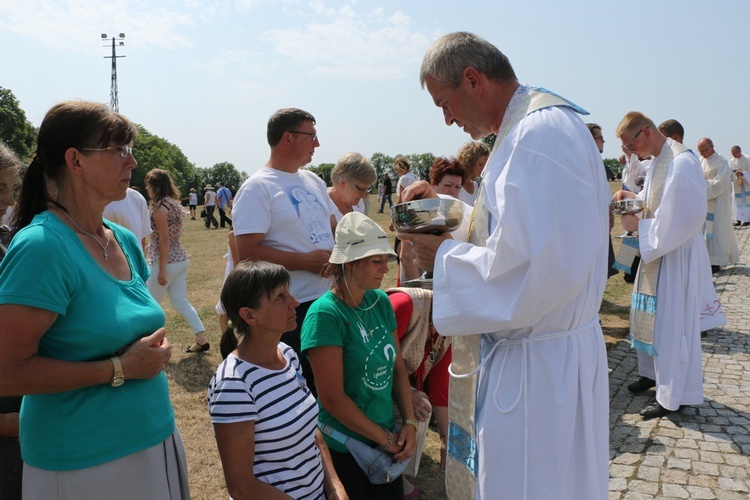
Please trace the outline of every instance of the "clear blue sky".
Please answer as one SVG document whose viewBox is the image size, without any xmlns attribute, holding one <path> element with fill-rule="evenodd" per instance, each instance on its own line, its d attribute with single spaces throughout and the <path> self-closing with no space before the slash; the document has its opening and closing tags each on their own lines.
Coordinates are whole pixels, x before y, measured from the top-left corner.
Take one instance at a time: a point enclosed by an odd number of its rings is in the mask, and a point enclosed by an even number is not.
<svg viewBox="0 0 750 500">
<path fill-rule="evenodd" d="M 251 174 L 269 158 L 265 130 L 268 115 L 280 107 L 300 107 L 316 115 L 321 145 L 312 163 L 334 162 L 346 152 L 398 154 L 425 153 L 452 155 L 470 138 L 458 128 L 444 126 L 442 115 L 419 84 L 418 72 L 424 50 L 438 36 L 456 30 L 472 31 L 492 42 L 509 57 L 521 82 L 546 87 L 570 99 L 592 112 L 587 119 L 603 126 L 606 157 L 618 157 L 621 149 L 613 131 L 626 111 L 640 110 L 657 122 L 676 117 L 686 128 L 685 143 L 694 148 L 700 137 L 712 137 L 718 151 L 728 158 L 731 145 L 738 144 L 750 153 L 750 102 L 747 91 L 750 80 L 750 1 L 736 0 L 714 2 L 637 0 L 626 2 L 599 1 L 461 2 L 454 0 L 363 1 L 231 0 L 1 0 L 0 5 L 0 85 L 13 91 L 31 122 L 38 126 L 49 106 L 66 99 L 84 99 L 109 103 L 111 48 L 103 46 L 100 35 L 126 33 L 125 44 L 118 52 L 119 100 L 120 112 L 176 145 L 200 168 L 226 161 Z"/>
</svg>

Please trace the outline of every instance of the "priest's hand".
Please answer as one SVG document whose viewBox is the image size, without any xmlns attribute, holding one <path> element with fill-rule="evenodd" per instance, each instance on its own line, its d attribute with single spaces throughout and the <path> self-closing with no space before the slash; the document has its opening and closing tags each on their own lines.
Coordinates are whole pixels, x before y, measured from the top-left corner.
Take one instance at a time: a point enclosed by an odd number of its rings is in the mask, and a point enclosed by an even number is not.
<svg viewBox="0 0 750 500">
<path fill-rule="evenodd" d="M 621 224 L 624 230 L 632 233 L 638 231 L 639 218 L 632 214 L 628 214 L 621 217 Z"/>
<path fill-rule="evenodd" d="M 613 196 L 612 200 L 615 201 L 620 201 L 629 198 L 635 198 L 636 196 L 635 194 L 629 191 L 623 190 L 618 190 Z"/>
<path fill-rule="evenodd" d="M 401 194 L 399 201 L 401 203 L 419 199 L 438 198 L 437 194 L 431 185 L 426 181 L 417 181 L 408 186 Z"/>
<path fill-rule="evenodd" d="M 413 253 L 415 256 L 418 267 L 429 272 L 434 271 L 434 263 L 436 254 L 439 247 L 445 239 L 452 239 L 450 233 L 446 232 L 440 235 L 406 233 L 398 232 L 397 235 L 399 239 L 413 243 Z"/>
</svg>

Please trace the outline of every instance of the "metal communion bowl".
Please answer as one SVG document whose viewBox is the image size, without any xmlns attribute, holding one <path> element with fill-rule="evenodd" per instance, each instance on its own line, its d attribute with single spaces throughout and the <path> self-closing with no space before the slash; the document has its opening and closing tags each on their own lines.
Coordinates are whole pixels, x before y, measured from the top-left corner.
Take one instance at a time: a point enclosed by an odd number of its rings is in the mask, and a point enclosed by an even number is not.
<svg viewBox="0 0 750 500">
<path fill-rule="evenodd" d="M 455 230 L 462 222 L 464 210 L 462 202 L 456 199 L 428 198 L 394 205 L 391 215 L 394 226 L 397 231 L 409 233 L 432 233 L 437 234 Z"/>
<path fill-rule="evenodd" d="M 635 214 L 645 209 L 645 201 L 643 200 L 632 198 L 616 201 L 610 201 L 610 206 L 614 214 L 619 215 L 626 215 Z"/>
</svg>

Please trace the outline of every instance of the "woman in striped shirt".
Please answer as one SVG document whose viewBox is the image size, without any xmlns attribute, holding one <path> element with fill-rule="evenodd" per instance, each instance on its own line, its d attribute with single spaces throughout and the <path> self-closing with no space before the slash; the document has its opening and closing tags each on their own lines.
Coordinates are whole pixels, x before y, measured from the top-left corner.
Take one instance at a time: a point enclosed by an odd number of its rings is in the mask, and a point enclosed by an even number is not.
<svg viewBox="0 0 750 500">
<path fill-rule="evenodd" d="M 348 499 L 332 465 L 329 452 L 317 428 L 318 412 L 317 404 L 302 376 L 298 357 L 290 347 L 280 341 L 281 334 L 296 327 L 296 306 L 300 304 L 289 292 L 290 275 L 284 267 L 261 261 L 240 263 L 228 276 L 221 293 L 221 300 L 231 323 L 222 338 L 220 348 L 224 359 L 211 380 L 208 393 L 209 408 L 228 489 L 233 499 L 262 498 Z"/>
</svg>

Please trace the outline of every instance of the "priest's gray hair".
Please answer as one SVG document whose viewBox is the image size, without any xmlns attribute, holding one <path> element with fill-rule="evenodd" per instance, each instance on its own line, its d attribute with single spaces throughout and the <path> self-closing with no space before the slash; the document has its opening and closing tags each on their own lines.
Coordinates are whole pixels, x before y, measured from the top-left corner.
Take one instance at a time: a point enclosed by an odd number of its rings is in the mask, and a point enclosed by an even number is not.
<svg viewBox="0 0 750 500">
<path fill-rule="evenodd" d="M 420 72 L 420 82 L 423 89 L 428 76 L 434 78 L 438 84 L 454 88 L 458 87 L 461 81 L 463 72 L 466 67 L 473 67 L 491 79 L 499 81 L 517 81 L 516 75 L 507 57 L 496 47 L 482 38 L 474 34 L 466 32 L 456 32 L 442 36 L 430 45 L 424 57 Z"/>
<path fill-rule="evenodd" d="M 371 186 L 377 179 L 377 173 L 370 160 L 358 153 L 347 153 L 337 161 L 331 172 L 331 181 L 334 186 L 339 182 L 351 183 L 355 183 L 367 186 Z"/>
</svg>

